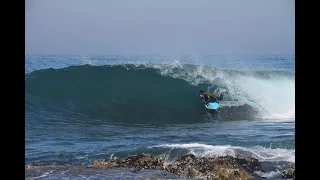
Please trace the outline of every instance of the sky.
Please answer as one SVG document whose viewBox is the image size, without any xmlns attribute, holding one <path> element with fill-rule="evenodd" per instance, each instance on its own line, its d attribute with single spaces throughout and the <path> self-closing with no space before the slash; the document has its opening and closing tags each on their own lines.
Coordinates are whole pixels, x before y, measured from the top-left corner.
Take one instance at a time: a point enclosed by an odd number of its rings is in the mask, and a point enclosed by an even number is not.
<svg viewBox="0 0 320 180">
<path fill-rule="evenodd" d="M 25 0 L 25 50 L 33 54 L 68 54 L 91 55 L 126 54 L 219 54 L 294 54 L 295 30 L 295 5 L 294 0 Z"/>
</svg>

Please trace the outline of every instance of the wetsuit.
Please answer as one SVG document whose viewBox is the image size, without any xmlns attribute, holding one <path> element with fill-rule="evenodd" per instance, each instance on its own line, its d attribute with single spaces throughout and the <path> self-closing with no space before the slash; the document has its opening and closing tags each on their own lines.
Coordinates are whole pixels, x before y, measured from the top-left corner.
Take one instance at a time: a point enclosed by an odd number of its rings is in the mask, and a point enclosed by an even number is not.
<svg viewBox="0 0 320 180">
<path fill-rule="evenodd" d="M 210 102 L 216 102 L 220 100 L 214 95 L 209 93 L 205 94 L 204 95 L 201 99 L 200 97 L 201 101 L 205 104 L 208 104 Z"/>
</svg>

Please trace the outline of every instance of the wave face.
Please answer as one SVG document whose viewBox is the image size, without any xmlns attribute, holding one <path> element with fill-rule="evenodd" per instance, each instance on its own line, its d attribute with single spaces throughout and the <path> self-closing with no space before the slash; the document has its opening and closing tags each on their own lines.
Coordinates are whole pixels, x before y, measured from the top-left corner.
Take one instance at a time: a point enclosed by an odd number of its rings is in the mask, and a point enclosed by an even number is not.
<svg viewBox="0 0 320 180">
<path fill-rule="evenodd" d="M 53 113 L 65 117 L 87 118 L 119 123 L 193 123 L 203 119 L 204 107 L 199 100 L 198 93 L 200 89 L 212 92 L 218 88 L 225 88 L 229 90 L 229 100 L 237 100 L 243 102 L 243 105 L 230 107 L 226 106 L 219 109 L 218 114 L 221 119 L 295 119 L 294 94 L 294 73 L 278 71 L 262 71 L 248 72 L 216 69 L 211 67 L 191 65 L 182 65 L 178 63 L 169 65 L 147 64 L 130 64 L 95 66 L 88 65 L 72 66 L 60 69 L 48 69 L 33 71 L 25 76 L 26 100 L 26 107 L 29 113 L 42 113 L 44 118 Z"/>
</svg>

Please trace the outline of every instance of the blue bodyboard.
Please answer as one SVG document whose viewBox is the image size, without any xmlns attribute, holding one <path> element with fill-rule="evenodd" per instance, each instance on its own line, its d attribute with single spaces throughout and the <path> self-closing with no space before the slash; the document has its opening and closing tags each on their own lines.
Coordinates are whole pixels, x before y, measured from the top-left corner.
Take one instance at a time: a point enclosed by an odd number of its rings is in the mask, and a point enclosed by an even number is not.
<svg viewBox="0 0 320 180">
<path fill-rule="evenodd" d="M 214 109 L 214 110 L 218 109 L 220 105 L 219 104 L 218 102 L 209 102 L 208 105 L 205 105 L 207 109 Z"/>
</svg>

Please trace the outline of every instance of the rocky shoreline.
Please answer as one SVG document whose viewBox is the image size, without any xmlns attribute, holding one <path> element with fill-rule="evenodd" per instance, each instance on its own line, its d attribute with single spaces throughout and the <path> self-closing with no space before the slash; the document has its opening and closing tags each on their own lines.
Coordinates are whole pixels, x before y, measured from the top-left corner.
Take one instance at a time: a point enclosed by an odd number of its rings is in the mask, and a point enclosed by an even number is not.
<svg viewBox="0 0 320 180">
<path fill-rule="evenodd" d="M 169 172 L 177 175 L 182 178 L 199 179 L 213 180 L 214 179 L 253 179 L 260 177 L 253 172 L 261 170 L 260 162 L 254 158 L 235 158 L 231 156 L 211 157 L 197 157 L 191 154 L 180 156 L 176 158 L 171 162 L 167 162 L 163 156 L 152 156 L 141 154 L 134 155 L 114 160 L 109 160 L 105 159 L 101 161 L 94 161 L 91 165 L 92 168 L 133 168 L 137 171 L 145 169 L 148 170 L 159 170 Z M 291 178 L 290 179 L 295 178 L 295 164 L 293 163 L 289 168 L 282 172 L 281 177 L 285 179 Z M 42 166 L 47 166 L 51 164 L 46 163 L 30 163 L 27 168 L 32 168 Z"/>
<path fill-rule="evenodd" d="M 285 178 L 293 178 L 294 180 L 295 176 L 295 164 L 294 162 L 291 166 L 282 173 L 282 177 Z"/>
</svg>

